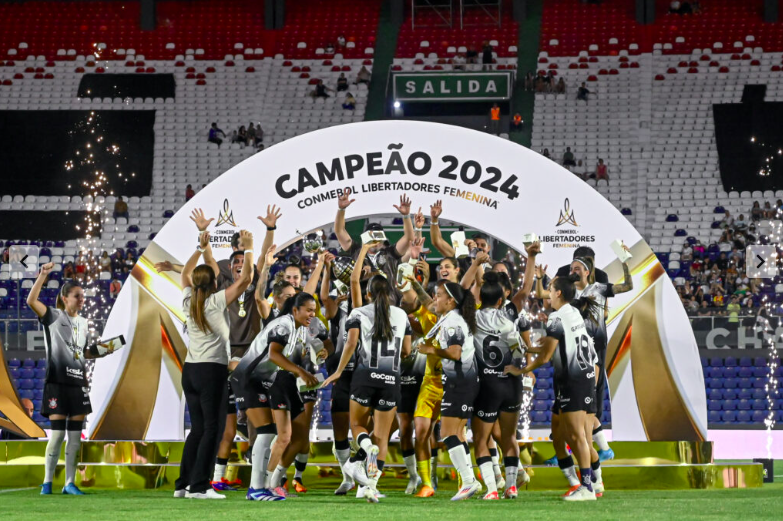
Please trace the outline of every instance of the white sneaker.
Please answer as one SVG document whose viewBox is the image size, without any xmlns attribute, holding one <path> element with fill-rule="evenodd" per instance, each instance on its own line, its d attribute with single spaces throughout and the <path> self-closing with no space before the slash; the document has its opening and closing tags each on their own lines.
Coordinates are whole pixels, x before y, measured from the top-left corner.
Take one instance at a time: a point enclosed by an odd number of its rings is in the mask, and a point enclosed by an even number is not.
<svg viewBox="0 0 783 521">
<path fill-rule="evenodd" d="M 201 493 L 196 493 L 186 492 L 185 497 L 191 499 L 225 499 L 227 496 L 220 494 L 216 492 L 212 488 L 208 488 L 205 492 Z"/>
<path fill-rule="evenodd" d="M 596 497 L 601 497 L 603 494 L 605 490 L 602 480 L 592 484 L 593 489 L 596 495 Z"/>
<path fill-rule="evenodd" d="M 410 495 L 414 494 L 422 482 L 420 477 L 416 475 L 416 478 L 411 477 L 406 488 L 405 493 L 406 495 Z"/>
<path fill-rule="evenodd" d="M 518 488 L 524 485 L 525 485 L 531 481 L 530 477 L 524 469 L 520 468 L 517 477 L 517 483 L 516 485 Z"/>
<path fill-rule="evenodd" d="M 356 496 L 357 499 L 361 499 L 364 498 L 365 490 L 366 489 L 370 487 L 361 485 L 357 487 Z"/>
<path fill-rule="evenodd" d="M 359 461 L 355 461 L 353 462 L 349 461 L 344 465 L 343 471 L 354 481 L 361 486 L 365 486 L 369 485 L 369 480 L 365 471 L 364 467 L 363 462 Z"/>
<path fill-rule="evenodd" d="M 596 500 L 596 495 L 594 491 L 591 491 L 584 486 L 580 486 L 577 490 L 572 493 L 568 495 L 563 497 L 563 501 L 592 501 Z"/>
<path fill-rule="evenodd" d="M 349 491 L 353 489 L 355 485 L 353 481 L 344 480 L 340 485 L 334 492 L 335 495 L 346 495 Z"/>
<path fill-rule="evenodd" d="M 373 444 L 367 452 L 367 467 L 366 472 L 368 476 L 373 476 L 378 473 L 378 469 L 377 460 L 379 452 L 379 448 Z"/>
<path fill-rule="evenodd" d="M 474 479 L 473 482 L 467 484 L 463 484 L 462 488 L 458 491 L 456 495 L 451 498 L 452 501 L 456 501 L 468 499 L 477 493 L 481 491 L 482 487 L 481 483 L 478 480 Z"/>
<path fill-rule="evenodd" d="M 375 490 L 368 486 L 363 488 L 363 497 L 370 503 L 379 503 L 379 498 L 382 496 L 375 491 Z"/>
<path fill-rule="evenodd" d="M 187 490 L 185 489 L 181 489 L 179 490 L 175 490 L 173 496 L 175 498 L 185 498 L 187 493 Z"/>
</svg>

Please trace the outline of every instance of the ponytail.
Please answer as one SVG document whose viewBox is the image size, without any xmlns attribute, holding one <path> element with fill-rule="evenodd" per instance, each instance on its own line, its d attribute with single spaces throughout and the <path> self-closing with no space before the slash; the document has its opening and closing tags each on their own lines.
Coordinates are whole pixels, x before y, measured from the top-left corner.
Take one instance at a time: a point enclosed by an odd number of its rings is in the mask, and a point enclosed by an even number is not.
<svg viewBox="0 0 783 521">
<path fill-rule="evenodd" d="M 190 315 L 197 327 L 204 333 L 208 334 L 212 333 L 212 329 L 207 321 L 204 308 L 208 297 L 215 293 L 215 285 L 216 277 L 212 268 L 207 265 L 199 265 L 194 269 L 191 277 L 193 285 L 190 303 Z"/>
<path fill-rule="evenodd" d="M 488 272 L 484 274 L 483 284 L 480 289 L 481 309 L 493 307 L 497 305 L 498 301 L 504 299 L 505 295 L 504 293 L 505 289 L 500 282 L 499 274 L 495 272 Z"/>
<path fill-rule="evenodd" d="M 596 317 L 602 316 L 603 310 L 599 304 L 597 304 L 593 297 L 583 296 L 582 297 L 575 299 L 570 302 L 571 306 L 578 310 L 583 319 L 592 321 L 595 325 L 599 325 Z"/>
<path fill-rule="evenodd" d="M 471 292 L 463 290 L 458 283 L 449 282 L 444 285 L 444 289 L 455 301 L 457 305 L 457 310 L 465 321 L 472 335 L 476 330 L 476 302 Z"/>
<path fill-rule="evenodd" d="M 67 297 L 73 289 L 81 287 L 81 286 L 78 282 L 70 281 L 64 283 L 60 291 L 57 296 L 56 301 L 56 308 L 60 310 L 65 310 L 65 304 L 63 299 Z"/>
<path fill-rule="evenodd" d="M 372 338 L 375 342 L 384 340 L 391 341 L 394 336 L 391 324 L 391 294 L 390 286 L 386 278 L 381 275 L 374 275 L 368 284 L 368 293 L 371 295 L 374 306 L 374 321 L 372 333 Z"/>
</svg>

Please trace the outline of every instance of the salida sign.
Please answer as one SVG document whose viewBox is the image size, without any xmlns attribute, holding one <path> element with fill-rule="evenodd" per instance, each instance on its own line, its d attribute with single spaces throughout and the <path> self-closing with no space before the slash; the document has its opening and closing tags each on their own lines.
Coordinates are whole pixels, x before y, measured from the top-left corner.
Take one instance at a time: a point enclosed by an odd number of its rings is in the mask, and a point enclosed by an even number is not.
<svg viewBox="0 0 783 521">
<path fill-rule="evenodd" d="M 433 71 L 435 72 L 393 73 L 394 99 L 401 101 L 502 101 L 510 98 L 513 79 L 513 72 L 451 72 Z"/>
</svg>

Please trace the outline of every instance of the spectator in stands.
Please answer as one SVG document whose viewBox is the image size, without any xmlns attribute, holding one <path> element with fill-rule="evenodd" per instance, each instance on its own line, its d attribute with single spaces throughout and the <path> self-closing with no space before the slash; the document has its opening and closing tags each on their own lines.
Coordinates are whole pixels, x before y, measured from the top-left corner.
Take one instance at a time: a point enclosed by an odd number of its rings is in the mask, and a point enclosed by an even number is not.
<svg viewBox="0 0 783 521">
<path fill-rule="evenodd" d="M 124 260 L 124 266 L 128 268 L 129 270 L 135 265 L 136 261 L 132 252 L 128 251 Z"/>
<path fill-rule="evenodd" d="M 193 198 L 195 196 L 195 192 L 193 189 L 191 183 L 186 186 L 185 198 L 186 202 Z"/>
<path fill-rule="evenodd" d="M 768 219 L 773 219 L 776 213 L 772 208 L 769 201 L 766 201 L 764 204 L 763 214 L 763 218 Z"/>
<path fill-rule="evenodd" d="M 510 130 L 513 132 L 517 132 L 522 130 L 523 128 L 523 120 L 520 114 L 519 113 L 515 113 L 513 117 L 511 122 L 511 126 Z"/>
<path fill-rule="evenodd" d="M 0 433 L 0 440 L 19 440 L 30 439 L 25 436 L 21 436 L 9 430 L 3 429 Z M 28 416 L 32 419 L 34 412 L 34 404 L 30 399 L 26 398 L 21 398 L 20 403 Z"/>
<path fill-rule="evenodd" d="M 124 254 L 122 250 L 118 248 L 112 256 L 112 267 L 113 271 L 121 271 L 122 267 L 124 263 Z"/>
<path fill-rule="evenodd" d="M 116 299 L 122 287 L 122 282 L 116 278 L 111 281 L 109 289 L 110 297 L 114 299 Z"/>
<path fill-rule="evenodd" d="M 231 144 L 238 143 L 239 143 L 239 136 L 237 130 L 233 130 L 231 135 L 229 139 Z"/>
<path fill-rule="evenodd" d="M 471 45 L 468 49 L 466 53 L 466 59 L 468 64 L 474 64 L 478 63 L 478 53 L 475 49 L 475 47 Z"/>
<path fill-rule="evenodd" d="M 356 100 L 350 92 L 349 91 L 346 95 L 346 96 L 342 105 L 343 109 L 348 110 L 354 110 L 356 106 Z"/>
<path fill-rule="evenodd" d="M 112 263 L 108 253 L 109 252 L 103 251 L 100 258 L 100 272 L 112 272 Z"/>
<path fill-rule="evenodd" d="M 371 76 L 369 69 L 363 65 L 357 75 L 357 78 L 355 84 L 359 85 L 360 84 L 364 84 L 369 85 Z"/>
<path fill-rule="evenodd" d="M 536 93 L 546 93 L 548 90 L 548 86 L 544 75 L 538 74 L 535 79 L 535 89 L 534 89 Z"/>
<path fill-rule="evenodd" d="M 248 127 L 247 131 L 248 143 L 249 146 L 254 146 L 256 145 L 257 133 L 256 129 L 253 123 L 251 122 Z"/>
<path fill-rule="evenodd" d="M 724 218 L 720 221 L 720 227 L 725 229 L 729 229 L 733 227 L 734 223 L 734 219 L 731 215 L 729 210 L 726 210 L 724 214 Z"/>
<path fill-rule="evenodd" d="M 492 70 L 493 58 L 493 48 L 488 42 L 484 42 L 482 52 L 482 70 Z"/>
<path fill-rule="evenodd" d="M 75 278 L 83 281 L 86 277 L 86 268 L 87 270 L 86 259 L 81 251 L 76 258 L 75 268 Z"/>
<path fill-rule="evenodd" d="M 721 252 L 718 258 L 719 259 L 716 259 L 715 263 L 721 271 L 724 271 L 728 269 L 729 265 L 729 260 L 726 254 L 726 252 Z"/>
<path fill-rule="evenodd" d="M 701 303 L 700 307 L 697 313 L 698 316 L 709 316 L 712 314 L 710 309 L 707 300 L 702 300 Z"/>
<path fill-rule="evenodd" d="M 763 217 L 764 213 L 758 201 L 754 201 L 753 206 L 751 212 L 751 221 L 755 222 L 759 221 Z"/>
<path fill-rule="evenodd" d="M 744 218 L 744 214 L 740 214 L 738 218 L 734 223 L 734 229 L 740 231 L 745 230 L 747 227 L 747 222 Z"/>
<path fill-rule="evenodd" d="M 466 70 L 467 66 L 467 61 L 463 54 L 459 53 L 452 58 L 452 66 L 453 70 Z"/>
<path fill-rule="evenodd" d="M 333 43 L 330 42 L 325 45 L 325 53 L 328 54 L 334 54 L 335 52 L 335 48 Z"/>
<path fill-rule="evenodd" d="M 554 71 L 550 70 L 544 76 L 546 91 L 549 93 L 554 92 L 556 83 L 555 77 L 554 75 Z"/>
<path fill-rule="evenodd" d="M 690 244 L 691 243 L 685 242 L 681 252 L 681 261 L 692 261 L 693 257 L 693 250 Z"/>
<path fill-rule="evenodd" d="M 314 98 L 325 98 L 325 99 L 330 97 L 326 91 L 334 91 L 325 85 L 323 81 L 319 79 L 312 94 Z"/>
<path fill-rule="evenodd" d="M 129 218 L 128 209 L 128 204 L 124 201 L 122 196 L 118 196 L 117 200 L 115 203 L 113 214 L 114 219 L 118 218 L 123 217 L 127 220 Z"/>
<path fill-rule="evenodd" d="M 75 273 L 74 262 L 70 261 L 65 264 L 65 265 L 63 269 L 63 279 L 67 280 L 70 279 L 74 279 L 75 277 Z"/>
<path fill-rule="evenodd" d="M 549 148 L 544 148 L 543 152 L 542 153 L 543 156 L 549 159 L 551 159 L 549 150 L 547 149 Z"/>
<path fill-rule="evenodd" d="M 607 166 L 604 163 L 603 159 L 599 158 L 598 163 L 596 166 L 594 176 L 597 182 L 603 179 L 605 180 L 608 186 L 609 181 L 608 170 Z"/>
<path fill-rule="evenodd" d="M 693 254 L 695 258 L 703 258 L 705 253 L 705 248 L 703 244 L 697 238 L 696 242 L 693 247 Z"/>
<path fill-rule="evenodd" d="M 490 111 L 490 132 L 496 135 L 499 135 L 500 131 L 501 112 L 499 107 L 496 102 L 492 107 Z"/>
<path fill-rule="evenodd" d="M 743 253 L 737 248 L 732 248 L 731 253 L 729 256 L 729 261 L 732 262 L 736 263 L 738 266 L 743 260 Z"/>
<path fill-rule="evenodd" d="M 344 35 L 340 34 L 337 38 L 337 43 L 338 47 L 343 48 L 346 46 L 346 39 Z"/>
<path fill-rule="evenodd" d="M 555 87 L 555 93 L 558 94 L 566 94 L 566 84 L 564 80 L 565 79 L 561 77 L 558 81 Z"/>
<path fill-rule="evenodd" d="M 530 91 L 534 90 L 535 80 L 535 75 L 532 71 L 528 71 L 524 78 L 524 90 L 526 91 Z"/>
<path fill-rule="evenodd" d="M 587 104 L 588 100 L 588 96 L 591 92 L 587 89 L 585 81 L 584 83 L 583 81 L 581 85 L 578 89 L 577 98 L 577 100 L 582 100 L 586 102 Z"/>
<path fill-rule="evenodd" d="M 208 141 L 217 144 L 219 148 L 222 143 L 224 138 L 226 138 L 225 133 L 221 129 L 217 127 L 217 123 L 213 122 L 209 131 Z"/>
<path fill-rule="evenodd" d="M 779 199 L 778 199 L 775 204 L 775 219 L 779 213 L 783 212 L 783 200 Z"/>
<path fill-rule="evenodd" d="M 248 135 L 245 126 L 240 126 L 237 133 L 237 142 L 246 146 L 248 145 Z"/>
<path fill-rule="evenodd" d="M 348 89 L 348 81 L 344 73 L 341 73 L 337 80 L 337 90 L 338 92 L 343 91 L 347 91 Z"/>
<path fill-rule="evenodd" d="M 733 240 L 733 234 L 731 230 L 724 231 L 719 240 L 718 244 L 720 251 L 726 252 L 731 251 L 732 247 L 734 247 Z"/>
<path fill-rule="evenodd" d="M 263 142 L 264 138 L 264 131 L 261 126 L 260 122 L 258 122 L 255 128 L 256 136 L 256 141 L 255 143 L 256 147 L 260 147 L 258 146 Z"/>
<path fill-rule="evenodd" d="M 9 248 L 5 248 L 3 251 L 2 258 L 2 262 L 4 263 L 8 263 L 9 261 Z"/>
<path fill-rule="evenodd" d="M 570 147 L 567 147 L 565 152 L 563 155 L 562 162 L 563 166 L 568 167 L 575 167 L 576 163 L 574 155 Z"/>
</svg>

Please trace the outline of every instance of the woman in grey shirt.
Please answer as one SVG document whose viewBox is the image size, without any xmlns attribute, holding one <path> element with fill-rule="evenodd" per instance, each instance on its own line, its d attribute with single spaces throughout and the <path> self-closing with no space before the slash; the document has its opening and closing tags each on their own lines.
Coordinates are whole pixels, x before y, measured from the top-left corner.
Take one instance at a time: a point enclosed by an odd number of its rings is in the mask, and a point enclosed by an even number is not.
<svg viewBox="0 0 783 521">
<path fill-rule="evenodd" d="M 210 483 L 218 447 L 225 423 L 228 367 L 230 356 L 228 305 L 244 293 L 251 281 L 253 271 L 252 248 L 252 234 L 242 229 L 240 236 L 246 246 L 241 276 L 226 290 L 217 291 L 217 272 L 209 265 L 212 257 L 208 231 L 200 234 L 198 248 L 188 260 L 181 272 L 181 282 L 183 289 L 183 306 L 187 321 L 186 326 L 189 339 L 188 351 L 182 373 L 182 385 L 191 418 L 191 430 L 185 442 L 180 469 L 180 478 L 176 481 L 174 496 L 201 499 L 222 499 L 226 497 L 212 490 Z M 208 224 L 201 210 L 196 209 L 191 218 L 197 223 Z M 202 253 L 208 263 L 196 266 Z"/>
</svg>

